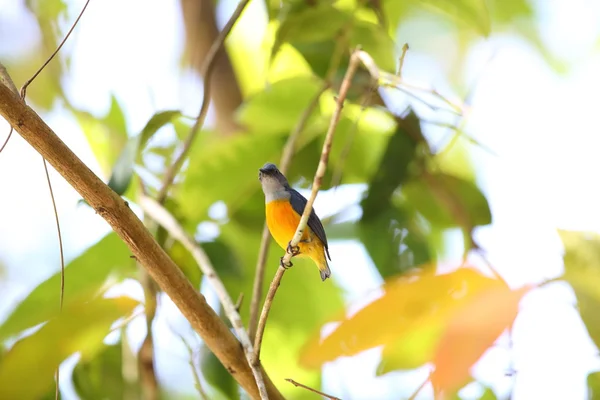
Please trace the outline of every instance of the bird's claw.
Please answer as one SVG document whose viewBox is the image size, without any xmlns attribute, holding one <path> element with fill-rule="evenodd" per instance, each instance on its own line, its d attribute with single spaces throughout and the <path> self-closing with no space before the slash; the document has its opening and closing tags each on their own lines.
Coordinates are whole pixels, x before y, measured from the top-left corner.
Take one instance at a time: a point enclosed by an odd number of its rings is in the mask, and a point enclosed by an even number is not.
<svg viewBox="0 0 600 400">
<path fill-rule="evenodd" d="M 291 240 L 288 244 L 286 251 L 287 253 L 293 255 L 291 256 L 296 256 L 300 254 L 300 250 L 299 246 L 291 246 Z"/>
<path fill-rule="evenodd" d="M 284 260 L 284 257 L 281 257 L 280 260 L 280 266 L 285 269 L 288 269 L 292 267 L 293 265 L 294 264 L 290 261 L 286 264 Z"/>
</svg>

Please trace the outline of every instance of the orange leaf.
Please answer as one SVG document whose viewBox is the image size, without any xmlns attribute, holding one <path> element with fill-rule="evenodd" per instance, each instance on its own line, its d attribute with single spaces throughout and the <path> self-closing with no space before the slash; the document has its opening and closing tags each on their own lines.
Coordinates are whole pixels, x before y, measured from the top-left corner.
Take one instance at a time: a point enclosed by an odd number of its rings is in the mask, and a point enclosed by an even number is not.
<svg viewBox="0 0 600 400">
<path fill-rule="evenodd" d="M 389 281 L 383 286 L 384 294 L 352 316 L 342 321 L 331 334 L 322 340 L 317 336 L 308 342 L 301 356 L 300 363 L 309 368 L 317 368 L 326 362 L 331 361 L 341 356 L 350 356 L 371 348 L 383 345 L 391 349 L 404 338 L 413 337 L 419 332 L 426 331 L 434 339 L 423 342 L 430 346 L 435 346 L 451 312 L 477 294 L 495 287 L 505 287 L 503 282 L 486 276 L 471 268 L 460 268 L 448 274 L 436 275 L 435 267 L 428 267 L 402 276 Z M 426 353 L 431 357 L 434 353 L 435 347 Z"/>
<path fill-rule="evenodd" d="M 527 286 L 513 291 L 506 287 L 497 287 L 477 295 L 467 304 L 454 313 L 439 343 L 438 348 L 433 360 L 435 369 L 431 377 L 432 383 L 436 391 L 446 391 L 450 392 L 458 389 L 470 380 L 470 369 L 503 332 L 507 328 L 511 325 L 516 317 L 520 300 L 532 287 Z"/>
</svg>

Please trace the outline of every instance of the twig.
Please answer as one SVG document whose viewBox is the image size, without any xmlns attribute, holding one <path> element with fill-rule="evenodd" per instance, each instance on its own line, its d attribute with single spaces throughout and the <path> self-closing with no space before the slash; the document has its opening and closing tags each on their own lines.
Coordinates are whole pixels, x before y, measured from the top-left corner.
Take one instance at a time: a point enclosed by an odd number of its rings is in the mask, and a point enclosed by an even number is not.
<svg viewBox="0 0 600 400">
<path fill-rule="evenodd" d="M 241 0 L 228 21 L 212 45 L 203 62 L 200 72 L 203 78 L 203 96 L 200 110 L 195 122 L 186 138 L 181 150 L 171 165 L 165 172 L 162 184 L 157 197 L 158 202 L 162 204 L 167 195 L 168 191 L 181 167 L 186 156 L 189 151 L 194 140 L 204 123 L 209 107 L 210 101 L 211 81 L 210 76 L 214 68 L 216 57 L 233 27 L 250 1 L 251 0 Z"/>
<path fill-rule="evenodd" d="M 261 242 L 254 280 L 253 291 L 250 308 L 249 335 L 251 339 L 255 338 L 259 315 L 259 309 L 262 296 L 266 263 L 270 241 L 270 233 L 265 222 L 263 229 Z M 305 128 L 311 115 L 318 105 L 320 97 L 331 86 L 327 80 L 321 87 L 315 96 L 304 111 L 294 129 L 291 133 L 284 147 L 280 163 L 280 171 L 284 174 L 286 174 L 291 162 L 297 140 Z"/>
<path fill-rule="evenodd" d="M 189 236 L 173 216 L 161 204 L 149 197 L 142 194 L 139 199 L 139 204 L 143 211 L 151 218 L 165 228 L 173 238 L 177 240 L 190 252 L 197 263 L 217 294 L 225 312 L 238 336 L 257 383 L 259 390 L 262 399 L 268 399 L 268 395 L 259 366 L 253 363 L 254 357 L 254 352 L 251 341 L 244 327 L 240 316 L 235 306 L 224 285 L 218 276 L 209 258 L 202 248 Z"/>
<path fill-rule="evenodd" d="M 188 351 L 189 355 L 189 365 L 191 369 L 194 381 L 194 385 L 200 396 L 201 400 L 210 400 L 207 394 L 204 390 L 202 386 L 200 378 L 193 359 L 194 355 L 194 352 L 191 346 L 188 342 L 183 335 L 179 335 L 181 340 Z"/>
<path fill-rule="evenodd" d="M 200 293 L 188 281 L 181 270 L 157 243 L 140 220 L 126 204 L 124 200 L 113 191 L 86 166 L 33 110 L 27 106 L 7 87 L 0 85 L 0 115 L 37 151 L 48 161 L 100 216 L 104 218 L 112 228 L 127 245 L 134 256 L 146 269 L 158 285 L 172 300 L 211 350 L 229 371 L 234 371 L 232 375 L 253 400 L 260 398 L 255 380 L 238 341 Z M 265 374 L 264 379 L 270 399 L 282 399 L 282 396 Z"/>
<path fill-rule="evenodd" d="M 402 72 L 404 64 L 406 54 L 409 49 L 409 47 L 408 43 L 405 43 L 402 48 L 402 52 L 401 55 L 399 59 L 399 63 L 396 75 L 400 78 L 402 78 Z"/>
<path fill-rule="evenodd" d="M 241 292 L 240 293 L 237 300 L 235 304 L 235 308 L 238 313 L 239 313 L 240 310 L 243 303 L 244 298 L 244 294 L 245 293 Z"/>
<path fill-rule="evenodd" d="M 444 109 L 457 115 L 463 115 L 465 106 L 462 104 L 456 104 L 440 94 L 437 90 L 423 87 L 408 83 L 403 79 L 400 76 L 381 70 L 370 55 L 364 51 L 359 51 L 358 56 L 364 66 L 369 72 L 373 79 L 377 81 L 380 86 L 391 87 L 400 90 L 409 95 L 421 101 L 434 109 L 432 105 L 410 92 L 410 90 L 425 93 L 434 96 L 450 107 L 450 110 Z"/>
<path fill-rule="evenodd" d="M 65 269 L 62 237 L 57 208 L 46 160 L 42 157 L 46 178 L 49 190 L 55 218 L 59 244 L 61 276 L 60 281 L 60 293 L 59 297 L 60 311 L 63 309 L 65 281 L 64 272 Z M 25 102 L 27 88 L 37 77 L 59 52 L 68 39 L 78 23 L 91 0 L 87 0 L 78 16 L 63 39 L 52 54 L 46 60 L 42 66 L 36 71 L 32 77 L 27 80 L 21 88 L 20 92 L 20 96 L 23 102 Z M 13 81 L 8 74 L 4 66 L 1 66 L 2 83 L 12 91 L 16 93 L 16 88 Z M 58 400 L 60 396 L 59 383 L 60 377 L 59 366 L 57 366 L 55 374 L 56 383 L 55 390 L 55 399 Z M 14 128 L 12 124 L 9 133 L 4 143 L 0 148 L 0 153 L 4 149 L 11 137 Z"/>
<path fill-rule="evenodd" d="M 294 385 L 296 387 L 300 387 L 329 399 L 334 400 L 342 400 L 342 399 L 325 393 L 307 386 L 298 382 L 294 381 L 293 379 L 287 378 L 285 380 L 290 383 Z"/>
<path fill-rule="evenodd" d="M 430 382 L 431 374 L 430 374 L 423 383 L 422 382 L 408 399 L 409 400 L 415 400 L 418 395 L 425 386 Z"/>
<path fill-rule="evenodd" d="M 354 75 L 360 62 L 359 54 L 362 53 L 357 49 L 351 54 L 349 65 L 341 85 L 339 94 L 336 100 L 336 107 L 331 118 L 324 143 L 318 167 L 313 182 L 311 194 L 304 209 L 303 213 L 293 239 L 291 241 L 291 247 L 297 246 L 307 225 L 308 219 L 312 211 L 313 205 L 325 174 L 335 131 L 340 118 L 344 103 Z M 254 344 L 255 352 L 255 364 L 259 363 L 262 340 L 266 323 L 273 299 L 285 271 L 284 267 L 280 265 L 270 286 L 260 317 Z M 290 252 L 286 252 L 281 262 L 282 265 L 288 265 L 292 256 Z"/>
<path fill-rule="evenodd" d="M 156 315 L 157 305 L 157 292 L 154 282 L 147 272 L 137 263 L 140 268 L 141 276 L 140 280 L 144 293 L 146 332 L 144 339 L 138 353 L 138 363 L 140 382 L 144 399 L 155 400 L 159 398 L 159 387 L 154 366 L 154 356 L 155 350 L 152 328 L 153 322 Z"/>
</svg>

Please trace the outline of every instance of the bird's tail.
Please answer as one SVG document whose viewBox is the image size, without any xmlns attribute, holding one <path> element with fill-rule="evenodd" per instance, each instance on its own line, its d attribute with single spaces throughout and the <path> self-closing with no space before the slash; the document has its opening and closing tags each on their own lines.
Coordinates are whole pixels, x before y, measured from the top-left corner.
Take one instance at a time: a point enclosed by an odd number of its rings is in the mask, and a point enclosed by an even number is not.
<svg viewBox="0 0 600 400">
<path fill-rule="evenodd" d="M 328 278 L 330 277 L 331 273 L 327 260 L 324 256 L 321 262 L 320 262 L 318 266 L 320 273 L 320 274 L 322 281 L 324 281 Z"/>
</svg>

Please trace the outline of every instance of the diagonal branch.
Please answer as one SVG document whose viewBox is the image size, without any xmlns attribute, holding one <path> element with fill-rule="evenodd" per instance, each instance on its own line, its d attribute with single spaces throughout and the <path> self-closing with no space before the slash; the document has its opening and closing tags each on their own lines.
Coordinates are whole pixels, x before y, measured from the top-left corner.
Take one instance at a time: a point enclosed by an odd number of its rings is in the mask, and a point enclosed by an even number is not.
<svg viewBox="0 0 600 400">
<path fill-rule="evenodd" d="M 270 241 L 270 233 L 265 222 L 263 229 L 261 242 L 253 287 L 253 291 L 250 308 L 249 333 L 251 339 L 255 338 L 259 317 L 259 310 L 262 293 L 267 258 Z M 285 145 L 281 159 L 280 166 L 280 170 L 285 176 L 291 162 L 297 140 L 302 132 L 303 132 L 310 117 L 318 105 L 322 94 L 332 85 L 327 81 L 325 81 L 311 102 L 304 111 L 294 129 L 290 135 Z"/>
<path fill-rule="evenodd" d="M 313 182 L 311 194 L 304 209 L 303 213 L 296 231 L 290 245 L 292 247 L 297 246 L 301 239 L 308 222 L 316 197 L 321 186 L 323 177 L 325 174 L 335 131 L 340 118 L 344 103 L 350 87 L 352 79 L 360 63 L 359 55 L 363 52 L 357 49 L 352 54 L 349 65 L 341 85 L 339 94 L 336 100 L 336 107 L 332 115 L 324 143 L 318 167 Z M 270 286 L 261 314 L 254 343 L 255 355 L 254 363 L 258 365 L 260 356 L 260 350 L 265 327 L 269 312 L 277 289 L 285 272 L 285 268 L 280 265 Z M 291 252 L 286 252 L 281 262 L 282 265 L 288 265 L 292 256 Z"/>
<path fill-rule="evenodd" d="M 226 39 L 235 24 L 250 1 L 251 0 L 241 0 L 223 29 L 219 34 L 217 38 L 212 44 L 208 53 L 204 59 L 201 68 L 201 74 L 204 80 L 203 87 L 203 96 L 200 110 L 195 122 L 186 138 L 181 151 L 176 157 L 172 165 L 166 170 L 160 190 L 157 197 L 159 203 L 163 203 L 168 193 L 168 191 L 181 167 L 191 147 L 195 138 L 202 127 L 209 109 L 211 89 L 211 75 L 216 66 L 217 57 L 221 52 Z"/>
<path fill-rule="evenodd" d="M 137 216 L 132 212 L 127 203 L 98 178 L 64 143 L 40 117 L 6 86 L 0 84 L 0 115 L 37 151 L 43 156 L 111 227 L 128 246 L 136 258 L 144 267 L 161 288 L 173 301 L 195 330 L 252 399 L 260 399 L 257 386 L 240 344 L 201 294 L 196 291 L 177 266 L 157 243 Z M 265 374 L 265 383 L 270 399 L 282 399 L 281 394 Z"/>
<path fill-rule="evenodd" d="M 185 231 L 169 211 L 164 208 L 161 204 L 149 197 L 142 194 L 139 200 L 139 204 L 147 215 L 166 229 L 169 234 L 178 241 L 190 252 L 202 271 L 213 287 L 217 294 L 225 312 L 228 317 L 238 336 L 243 347 L 244 351 L 257 383 L 262 398 L 268 398 L 267 392 L 260 368 L 252 362 L 254 358 L 254 352 L 252 343 L 244 327 L 240 316 L 235 305 L 222 282 L 219 278 L 209 258 L 205 252 Z"/>
</svg>

